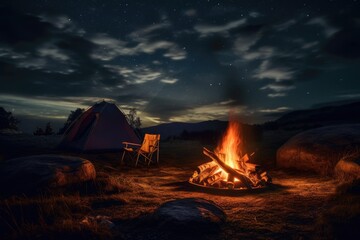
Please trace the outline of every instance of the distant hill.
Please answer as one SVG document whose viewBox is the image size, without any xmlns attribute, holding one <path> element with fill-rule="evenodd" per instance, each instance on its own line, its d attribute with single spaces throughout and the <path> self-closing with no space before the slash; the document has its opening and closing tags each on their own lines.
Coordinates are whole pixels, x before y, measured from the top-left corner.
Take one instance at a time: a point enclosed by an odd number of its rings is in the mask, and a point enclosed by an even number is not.
<svg viewBox="0 0 360 240">
<path fill-rule="evenodd" d="M 243 134 L 249 137 L 259 138 L 261 134 L 259 127 L 264 130 L 274 130 L 278 129 L 291 130 L 304 130 L 319 127 L 338 124 L 343 124 L 360 123 L 360 102 L 354 102 L 348 104 L 322 107 L 314 109 L 302 110 L 293 111 L 285 114 L 276 120 L 259 125 L 253 125 L 243 124 Z M 212 138 L 219 139 L 219 135 L 225 131 L 228 124 L 228 121 L 211 120 L 213 121 L 207 121 L 195 123 L 188 123 L 180 122 L 166 123 L 141 129 L 143 133 L 154 133 L 161 134 L 161 139 L 164 140 L 171 138 L 177 138 L 179 137 L 191 139 L 206 138 Z"/>
<path fill-rule="evenodd" d="M 351 103 L 338 106 L 328 106 L 314 109 L 302 110 L 295 111 L 285 114 L 277 120 L 263 124 L 264 129 L 284 129 L 288 130 L 307 129 L 331 125 L 341 124 L 360 123 L 360 102 L 355 102 Z"/>
<path fill-rule="evenodd" d="M 215 131 L 225 131 L 226 128 L 228 123 L 227 121 L 211 120 L 213 121 L 207 121 L 195 123 L 188 123 L 180 122 L 166 123 L 155 126 L 144 128 L 142 128 L 142 132 L 147 133 L 154 133 L 161 134 L 161 138 L 165 140 L 166 139 L 170 137 L 178 137 L 182 135 L 185 131 L 188 133 L 194 132 Z"/>
<path fill-rule="evenodd" d="M 156 133 L 161 135 L 161 140 L 166 140 L 179 138 L 185 140 L 199 140 L 205 143 L 211 144 L 216 143 L 220 140 L 228 125 L 228 121 L 211 120 L 213 121 L 207 121 L 195 123 L 188 123 L 178 122 L 161 124 L 156 126 L 141 129 L 143 133 Z M 260 125 L 255 126 L 255 125 L 242 124 L 242 136 L 249 141 L 257 140 L 261 138 L 262 132 Z"/>
</svg>

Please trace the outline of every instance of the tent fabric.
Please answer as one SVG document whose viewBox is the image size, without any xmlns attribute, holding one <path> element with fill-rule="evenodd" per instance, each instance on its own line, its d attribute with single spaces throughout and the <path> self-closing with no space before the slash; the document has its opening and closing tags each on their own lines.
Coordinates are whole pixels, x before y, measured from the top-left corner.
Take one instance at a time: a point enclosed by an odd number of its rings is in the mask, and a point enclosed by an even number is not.
<svg viewBox="0 0 360 240">
<path fill-rule="evenodd" d="M 125 116 L 115 104 L 103 101 L 94 105 L 77 118 L 73 124 L 67 129 L 60 144 L 61 148 L 73 149 L 85 151 L 96 150 L 118 150 L 123 148 L 122 142 L 127 141 L 137 143 L 141 143 L 140 139 L 137 136 L 132 128 L 128 123 Z"/>
</svg>

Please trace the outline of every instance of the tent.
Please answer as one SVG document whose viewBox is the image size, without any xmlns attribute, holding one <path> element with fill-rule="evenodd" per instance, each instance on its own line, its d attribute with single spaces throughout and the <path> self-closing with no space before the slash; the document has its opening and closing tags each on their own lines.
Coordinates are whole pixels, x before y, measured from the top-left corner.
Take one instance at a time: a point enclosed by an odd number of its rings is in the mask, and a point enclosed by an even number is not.
<svg viewBox="0 0 360 240">
<path fill-rule="evenodd" d="M 122 142 L 125 141 L 137 143 L 141 143 L 140 140 L 130 125 L 129 125 L 125 116 L 115 104 L 103 101 L 94 105 L 87 110 L 74 121 L 72 125 L 67 129 L 59 146 L 60 148 L 73 149 L 85 151 L 98 150 L 118 150 L 123 148 Z"/>
</svg>

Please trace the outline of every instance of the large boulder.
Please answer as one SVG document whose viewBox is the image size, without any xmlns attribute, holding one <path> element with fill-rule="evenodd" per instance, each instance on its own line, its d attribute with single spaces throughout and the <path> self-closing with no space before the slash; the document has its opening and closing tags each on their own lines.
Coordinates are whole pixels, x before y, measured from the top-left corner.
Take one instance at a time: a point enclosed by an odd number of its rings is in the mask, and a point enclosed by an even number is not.
<svg viewBox="0 0 360 240">
<path fill-rule="evenodd" d="M 95 179 L 96 173 L 94 166 L 90 161 L 82 158 L 76 157 L 57 155 L 33 155 L 35 156 L 24 157 L 7 160 L 1 163 L 0 168 L 0 190 L 4 193 L 14 192 L 21 193 L 29 193 L 41 191 L 41 190 L 62 187 L 87 181 Z"/>
<path fill-rule="evenodd" d="M 356 156 L 356 153 L 360 147 L 360 124 L 354 124 L 350 125 L 341 125 L 324 127 L 310 130 L 300 133 L 293 137 L 277 150 L 277 166 L 283 168 L 291 168 L 303 171 L 310 171 L 325 175 L 333 175 L 336 164 L 345 156 Z M 353 162 L 356 158 L 348 158 L 347 162 Z"/>
</svg>

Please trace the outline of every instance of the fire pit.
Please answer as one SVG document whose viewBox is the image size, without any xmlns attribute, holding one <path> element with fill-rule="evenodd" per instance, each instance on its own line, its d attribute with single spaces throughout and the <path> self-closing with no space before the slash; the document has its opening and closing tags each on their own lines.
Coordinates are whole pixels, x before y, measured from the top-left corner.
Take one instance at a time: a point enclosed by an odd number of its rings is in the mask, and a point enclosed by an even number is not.
<svg viewBox="0 0 360 240">
<path fill-rule="evenodd" d="M 250 158 L 253 154 L 250 155 L 246 154 L 242 154 L 242 142 L 239 136 L 240 126 L 237 122 L 230 122 L 226 132 L 221 142 L 215 151 L 211 151 L 206 148 L 203 148 L 203 153 L 213 161 L 211 161 L 200 165 L 190 178 L 189 183 L 201 187 L 221 189 L 240 190 L 264 188 L 271 183 L 271 179 L 268 175 L 267 172 L 262 169 L 261 166 L 250 162 Z"/>
</svg>

